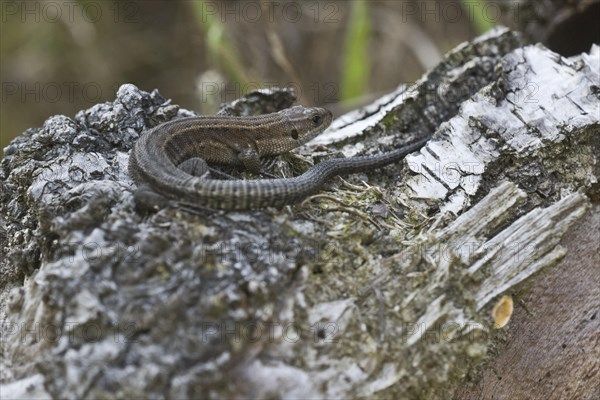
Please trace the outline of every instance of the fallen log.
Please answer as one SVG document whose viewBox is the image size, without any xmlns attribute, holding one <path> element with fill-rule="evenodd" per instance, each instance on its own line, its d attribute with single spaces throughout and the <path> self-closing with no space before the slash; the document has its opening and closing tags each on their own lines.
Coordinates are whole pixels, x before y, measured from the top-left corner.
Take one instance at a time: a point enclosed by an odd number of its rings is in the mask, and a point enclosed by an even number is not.
<svg viewBox="0 0 600 400">
<path fill-rule="evenodd" d="M 169 207 L 149 216 L 135 213 L 132 195 L 134 187 L 127 173 L 128 152 L 143 130 L 174 117 L 193 114 L 167 101 L 156 91 L 148 94 L 131 85 L 122 85 L 114 102 L 99 104 L 74 116 L 53 116 L 40 128 L 27 130 L 7 147 L 1 165 L 0 213 L 4 229 L 1 258 L 2 382 L 9 397 L 88 398 L 111 397 L 201 397 L 348 398 L 374 395 L 399 398 L 446 398 L 468 370 L 483 363 L 496 339 L 500 318 L 497 305 L 505 311 L 506 297 L 517 293 L 539 272 L 558 263 L 566 254 L 559 241 L 572 224 L 585 214 L 598 191 L 599 109 L 598 47 L 567 60 L 541 46 L 523 46 L 516 34 L 501 27 L 457 48 L 414 85 L 402 87 L 362 109 L 338 118 L 327 132 L 297 156 L 275 161 L 275 173 L 288 176 L 325 157 L 370 154 L 391 150 L 416 137 L 432 136 L 428 144 L 404 163 L 334 181 L 328 189 L 297 206 L 249 212 L 214 212 L 191 214 Z M 289 106 L 289 92 L 274 90 L 255 93 L 226 108 L 227 113 L 267 112 Z"/>
</svg>

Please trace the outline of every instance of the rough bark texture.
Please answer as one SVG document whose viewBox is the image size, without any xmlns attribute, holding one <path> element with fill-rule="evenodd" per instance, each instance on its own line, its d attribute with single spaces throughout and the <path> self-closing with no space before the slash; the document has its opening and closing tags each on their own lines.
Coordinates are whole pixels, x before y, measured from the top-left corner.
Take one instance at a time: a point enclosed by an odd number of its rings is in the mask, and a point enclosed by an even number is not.
<svg viewBox="0 0 600 400">
<path fill-rule="evenodd" d="M 189 112 L 165 102 L 157 92 L 145 93 L 130 85 L 121 86 L 114 103 L 100 104 L 71 118 L 52 116 L 42 128 L 29 130 L 7 147 L 1 167 L 2 185 L 0 204 L 5 243 L 2 247 L 2 391 L 9 396 L 71 398 L 130 397 L 332 397 L 447 398 L 454 382 L 484 360 L 498 333 L 490 329 L 492 305 L 502 296 L 519 290 L 538 272 L 559 262 L 566 252 L 559 242 L 566 231 L 589 207 L 588 197 L 597 196 L 599 136 L 598 49 L 567 60 L 540 46 L 522 47 L 516 34 L 500 28 L 450 52 L 444 61 L 413 86 L 401 88 L 366 108 L 340 118 L 304 155 L 318 161 L 336 151 L 349 155 L 387 151 L 412 138 L 434 134 L 426 147 L 402 164 L 342 180 L 298 206 L 245 213 L 208 213 L 196 216 L 170 208 L 146 217 L 133 211 L 131 179 L 127 176 L 127 153 L 141 132 L 157 123 Z M 277 92 L 244 99 L 227 112 L 268 111 L 285 106 L 287 95 Z M 274 173 L 286 171 L 278 161 Z M 307 162 L 295 160 L 297 170 Z"/>
</svg>

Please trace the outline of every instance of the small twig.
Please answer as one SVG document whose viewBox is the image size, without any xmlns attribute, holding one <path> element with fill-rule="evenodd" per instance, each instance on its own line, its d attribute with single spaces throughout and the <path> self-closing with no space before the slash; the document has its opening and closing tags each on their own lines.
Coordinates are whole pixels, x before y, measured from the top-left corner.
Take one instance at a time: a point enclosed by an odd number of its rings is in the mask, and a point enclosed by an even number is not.
<svg viewBox="0 0 600 400">
<path fill-rule="evenodd" d="M 354 208 L 346 207 L 332 207 L 325 210 L 329 212 L 334 211 L 348 212 L 347 213 L 353 214 L 359 217 L 372 223 L 376 228 L 381 230 L 382 228 L 383 227 L 366 214 Z"/>
<path fill-rule="evenodd" d="M 343 205 L 341 206 L 349 207 L 349 205 L 338 198 L 328 194 L 317 194 L 306 198 L 303 202 L 302 200 L 301 206 L 305 206 L 309 201 L 316 199 L 327 199 L 334 202 Z"/>
<path fill-rule="evenodd" d="M 382 229 L 382 226 L 365 213 L 357 209 L 350 206 L 346 203 L 340 199 L 331 195 L 325 194 L 318 194 L 309 197 L 302 202 L 301 205 L 305 206 L 307 202 L 316 199 L 325 199 L 341 205 L 340 207 L 334 207 L 326 208 L 325 211 L 329 212 L 334 211 L 338 211 L 345 212 L 356 215 L 365 220 L 370 222 L 378 229 Z"/>
<path fill-rule="evenodd" d="M 342 182 L 342 184 L 350 189 L 362 192 L 366 191 L 365 190 L 365 188 L 358 185 L 355 185 L 345 180 L 344 178 L 340 177 L 339 178 Z M 366 185 L 367 184 L 363 181 L 361 181 L 362 183 Z M 367 185 L 367 189 L 371 187 Z"/>
</svg>

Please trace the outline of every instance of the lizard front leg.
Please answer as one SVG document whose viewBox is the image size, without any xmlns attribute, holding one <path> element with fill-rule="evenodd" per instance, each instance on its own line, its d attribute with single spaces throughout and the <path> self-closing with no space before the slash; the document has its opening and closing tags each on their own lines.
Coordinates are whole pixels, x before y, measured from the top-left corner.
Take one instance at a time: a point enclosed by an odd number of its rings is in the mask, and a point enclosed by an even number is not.
<svg viewBox="0 0 600 400">
<path fill-rule="evenodd" d="M 238 153 L 238 158 L 246 169 L 253 173 L 258 174 L 262 171 L 262 166 L 260 158 L 258 152 L 253 148 L 246 148 Z"/>
</svg>

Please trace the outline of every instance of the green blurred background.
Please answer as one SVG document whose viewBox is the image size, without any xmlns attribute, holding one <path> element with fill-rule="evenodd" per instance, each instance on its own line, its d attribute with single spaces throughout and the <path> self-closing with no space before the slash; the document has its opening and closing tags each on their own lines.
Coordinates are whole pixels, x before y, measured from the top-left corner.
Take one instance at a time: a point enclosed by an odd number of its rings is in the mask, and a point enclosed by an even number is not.
<svg viewBox="0 0 600 400">
<path fill-rule="evenodd" d="M 113 100 L 117 89 L 122 83 L 132 83 L 147 91 L 157 88 L 165 96 L 183 107 L 207 114 L 214 113 L 221 103 L 233 100 L 255 88 L 273 86 L 294 86 L 300 97 L 299 102 L 306 105 L 325 105 L 338 114 L 368 102 L 403 83 L 411 83 L 440 60 L 444 52 L 494 26 L 493 13 L 483 12 L 483 3 L 471 0 L 451 1 L 285 1 L 169 1 L 165 0 L 143 1 L 20 1 L 2 0 L 0 4 L 1 18 L 0 44 L 2 93 L 0 113 L 0 144 L 3 148 L 26 128 L 40 126 L 50 115 L 61 114 L 73 117 L 76 112 L 102 102 Z"/>
</svg>

